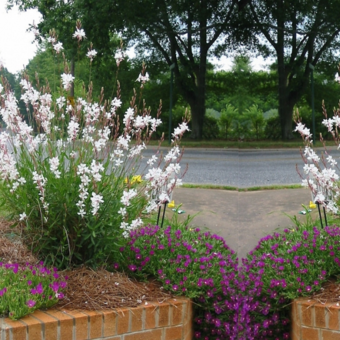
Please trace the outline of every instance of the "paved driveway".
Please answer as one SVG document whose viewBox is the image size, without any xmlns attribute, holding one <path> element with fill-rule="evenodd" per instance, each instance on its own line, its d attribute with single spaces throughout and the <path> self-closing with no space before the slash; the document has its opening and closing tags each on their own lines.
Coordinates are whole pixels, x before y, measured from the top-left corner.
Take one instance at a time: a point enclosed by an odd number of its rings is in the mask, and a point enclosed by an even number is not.
<svg viewBox="0 0 340 340">
<path fill-rule="evenodd" d="M 195 226 L 208 228 L 212 231 L 224 237 L 228 245 L 238 253 L 239 259 L 245 257 L 247 253 L 255 247 L 259 239 L 279 229 L 280 230 L 294 225 L 286 214 L 293 216 L 296 215 L 300 220 L 306 217 L 297 213 L 302 210 L 302 204 L 308 205 L 310 200 L 310 193 L 308 189 L 292 189 L 270 190 L 247 192 L 243 192 L 209 189 L 198 189 L 176 188 L 173 196 L 176 205 L 182 203 L 182 208 L 187 213 L 180 216 L 186 216 L 190 214 L 200 213 L 194 219 L 192 223 Z M 313 215 L 316 217 L 316 211 Z"/>
</svg>

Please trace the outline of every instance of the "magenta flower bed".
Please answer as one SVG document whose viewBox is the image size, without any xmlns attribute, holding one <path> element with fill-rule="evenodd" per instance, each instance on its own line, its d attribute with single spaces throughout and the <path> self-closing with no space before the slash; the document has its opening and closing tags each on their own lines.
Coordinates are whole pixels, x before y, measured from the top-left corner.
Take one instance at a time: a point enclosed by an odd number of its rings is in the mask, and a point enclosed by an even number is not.
<svg viewBox="0 0 340 340">
<path fill-rule="evenodd" d="M 340 228 L 335 226 L 322 229 L 310 226 L 300 227 L 271 235 L 261 239 L 256 247 L 239 266 L 235 252 L 228 247 L 223 238 L 197 229 L 184 228 L 178 229 L 169 227 L 162 229 L 157 226 L 150 226 L 131 233 L 127 247 L 121 249 L 123 257 L 120 266 L 139 278 L 154 277 L 163 283 L 163 287 L 177 294 L 185 295 L 193 299 L 195 308 L 195 339 L 290 339 L 290 302 L 300 296 L 307 296 L 319 289 L 328 278 L 340 272 L 340 246 L 339 242 Z"/>
</svg>

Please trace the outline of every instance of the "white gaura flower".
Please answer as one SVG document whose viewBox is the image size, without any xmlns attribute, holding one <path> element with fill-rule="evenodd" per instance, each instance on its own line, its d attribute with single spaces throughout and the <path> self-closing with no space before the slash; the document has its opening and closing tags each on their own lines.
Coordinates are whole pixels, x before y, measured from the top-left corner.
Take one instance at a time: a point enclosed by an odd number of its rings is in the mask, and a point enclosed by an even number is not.
<svg viewBox="0 0 340 340">
<path fill-rule="evenodd" d="M 90 60 L 92 63 L 93 58 L 97 55 L 97 51 L 94 49 L 91 50 L 90 49 L 86 55 Z"/>
<path fill-rule="evenodd" d="M 173 134 L 171 135 L 175 138 L 173 139 L 177 139 L 185 133 L 183 132 L 190 131 L 186 122 L 181 123 L 177 128 L 176 127 Z"/>
<path fill-rule="evenodd" d="M 56 178 L 60 178 L 61 173 L 58 169 L 59 165 L 59 161 L 58 157 L 54 157 L 50 159 L 49 160 L 50 168 L 52 173 L 54 174 Z"/>
<path fill-rule="evenodd" d="M 53 47 L 57 54 L 58 54 L 64 49 L 62 45 L 64 45 L 60 42 L 59 42 L 57 43 L 53 46 Z"/>
<path fill-rule="evenodd" d="M 56 104 L 57 104 L 59 109 L 62 109 L 66 102 L 66 101 L 65 97 L 60 97 L 56 99 Z"/>
<path fill-rule="evenodd" d="M 113 107 L 117 108 L 121 107 L 122 103 L 123 102 L 119 99 L 115 97 L 111 102 L 111 106 L 115 106 Z"/>
<path fill-rule="evenodd" d="M 118 212 L 120 214 L 124 217 L 126 214 L 126 208 L 120 208 Z"/>
<path fill-rule="evenodd" d="M 130 200 L 137 195 L 137 191 L 135 189 L 131 189 L 128 191 L 124 191 L 121 199 L 121 203 L 126 206 L 129 206 L 130 204 Z"/>
<path fill-rule="evenodd" d="M 74 34 L 73 33 L 73 38 L 75 38 L 79 41 L 80 41 L 86 38 L 86 35 L 84 30 L 82 29 L 80 29 L 76 28 L 76 30 Z"/>
<path fill-rule="evenodd" d="M 101 195 L 95 194 L 93 191 L 91 199 L 91 204 L 93 209 L 92 210 L 92 214 L 95 215 L 96 215 L 99 209 L 100 205 L 100 203 L 103 203 L 103 196 Z"/>
<path fill-rule="evenodd" d="M 25 212 L 19 215 L 19 220 L 22 221 L 26 219 L 27 217 L 27 216 Z"/>
<path fill-rule="evenodd" d="M 120 49 L 117 49 L 117 50 L 114 57 L 116 61 L 117 66 L 119 66 L 122 61 L 123 61 L 125 57 L 125 53 Z"/>
<path fill-rule="evenodd" d="M 75 77 L 71 75 L 73 74 L 66 74 L 64 73 L 61 75 L 63 86 L 65 90 L 69 90 L 71 87 L 71 85 L 75 78 L 73 78 Z"/>
<path fill-rule="evenodd" d="M 149 75 L 146 71 L 145 75 L 139 74 L 138 78 L 135 80 L 142 83 L 144 83 L 150 80 Z"/>
</svg>

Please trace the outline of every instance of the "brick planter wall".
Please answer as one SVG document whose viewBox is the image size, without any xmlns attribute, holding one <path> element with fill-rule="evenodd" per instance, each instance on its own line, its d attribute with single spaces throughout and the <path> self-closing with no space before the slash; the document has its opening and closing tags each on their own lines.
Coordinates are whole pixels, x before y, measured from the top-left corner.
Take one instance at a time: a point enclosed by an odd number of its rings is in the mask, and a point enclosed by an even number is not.
<svg viewBox="0 0 340 340">
<path fill-rule="evenodd" d="M 317 301 L 306 298 L 302 298 L 294 300 L 291 311 L 291 321 L 292 319 L 291 336 L 291 340 L 340 340 L 340 305 L 338 306 L 334 303 L 330 303 L 322 304 L 317 302 Z"/>
<path fill-rule="evenodd" d="M 80 340 L 84 339 L 103 340 L 191 340 L 193 336 L 192 323 L 193 319 L 192 306 L 191 300 L 186 298 L 178 298 L 162 303 L 150 303 L 134 308 L 123 308 L 110 311 L 75 311 L 50 309 L 45 311 L 36 311 L 32 314 L 17 321 L 13 321 L 8 318 L 0 318 L 0 324 L 1 340 Z"/>
</svg>

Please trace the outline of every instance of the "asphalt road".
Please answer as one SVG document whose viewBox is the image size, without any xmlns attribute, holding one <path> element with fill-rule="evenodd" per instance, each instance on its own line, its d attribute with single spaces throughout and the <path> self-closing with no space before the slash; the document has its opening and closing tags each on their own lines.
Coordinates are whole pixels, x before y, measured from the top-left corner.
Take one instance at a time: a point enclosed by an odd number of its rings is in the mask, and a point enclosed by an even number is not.
<svg viewBox="0 0 340 340">
<path fill-rule="evenodd" d="M 303 164 L 299 150 L 295 149 L 275 150 L 238 150 L 216 149 L 185 149 L 181 163 L 183 165 L 188 164 L 188 169 L 183 179 L 183 183 L 194 184 L 209 184 L 230 186 L 242 188 L 258 186 L 292 184 L 299 184 L 301 179 L 296 170 L 296 164 L 302 169 Z M 152 153 L 149 149 L 147 154 L 151 155 Z"/>
</svg>

